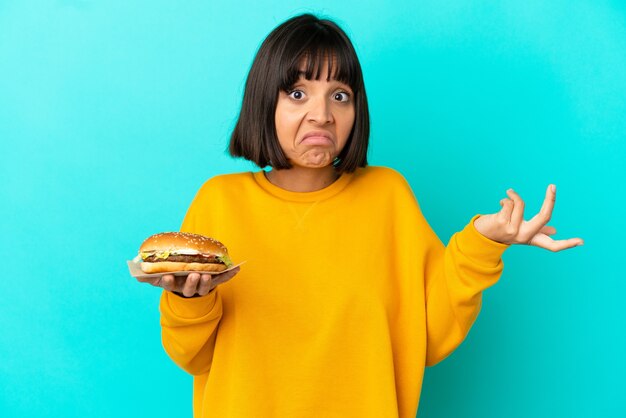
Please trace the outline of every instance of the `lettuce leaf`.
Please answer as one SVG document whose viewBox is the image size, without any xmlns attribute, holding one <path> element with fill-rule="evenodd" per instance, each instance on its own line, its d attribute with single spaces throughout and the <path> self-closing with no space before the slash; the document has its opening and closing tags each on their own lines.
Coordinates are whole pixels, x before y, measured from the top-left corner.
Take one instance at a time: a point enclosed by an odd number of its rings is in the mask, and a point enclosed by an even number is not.
<svg viewBox="0 0 626 418">
<path fill-rule="evenodd" d="M 223 255 L 225 256 L 219 256 L 217 257 L 219 261 L 223 262 L 227 267 L 228 268 L 229 268 L 234 265 L 232 261 L 228 255 Z"/>
</svg>

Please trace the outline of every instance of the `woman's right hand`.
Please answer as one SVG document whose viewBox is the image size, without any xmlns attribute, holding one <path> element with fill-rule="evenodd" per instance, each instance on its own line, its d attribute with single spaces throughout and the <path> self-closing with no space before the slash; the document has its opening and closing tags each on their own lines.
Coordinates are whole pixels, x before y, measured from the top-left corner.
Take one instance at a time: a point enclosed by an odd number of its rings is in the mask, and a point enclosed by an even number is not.
<svg viewBox="0 0 626 418">
<path fill-rule="evenodd" d="M 218 285 L 231 279 L 240 271 L 240 266 L 234 269 L 223 273 L 191 273 L 187 276 L 175 276 L 171 274 L 165 274 L 159 277 L 146 278 L 142 279 L 137 279 L 139 282 L 148 283 L 156 287 L 160 287 L 168 291 L 181 294 L 186 297 L 191 297 L 196 295 L 203 296 L 207 294 Z"/>
</svg>

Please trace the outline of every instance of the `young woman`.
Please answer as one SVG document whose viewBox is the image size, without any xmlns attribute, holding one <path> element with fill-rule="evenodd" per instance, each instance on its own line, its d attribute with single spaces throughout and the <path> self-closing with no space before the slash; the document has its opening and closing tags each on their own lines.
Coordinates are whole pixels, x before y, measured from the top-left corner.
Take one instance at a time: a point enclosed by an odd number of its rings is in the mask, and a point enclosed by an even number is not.
<svg viewBox="0 0 626 418">
<path fill-rule="evenodd" d="M 524 222 L 524 201 L 510 189 L 499 212 L 475 217 L 444 246 L 426 222 L 406 180 L 391 168 L 366 166 L 370 118 L 360 65 L 350 40 L 335 23 L 304 14 L 284 22 L 271 33 L 260 47 L 248 76 L 240 116 L 231 138 L 230 152 L 271 170 L 218 176 L 206 181 L 191 204 L 181 230 L 213 236 L 226 244 L 233 259 L 248 261 L 242 269 L 218 275 L 192 274 L 179 283 L 169 274 L 151 283 L 164 288 L 160 306 L 164 348 L 173 360 L 194 377 L 194 417 L 360 417 L 415 417 L 425 367 L 441 361 L 462 342 L 479 312 L 482 291 L 497 281 L 503 269 L 501 255 L 510 244 L 533 245 L 556 251 L 582 244 L 581 239 L 551 240 L 554 228 L 547 226 L 555 200 L 555 186 L 549 186 L 540 213 Z"/>
</svg>

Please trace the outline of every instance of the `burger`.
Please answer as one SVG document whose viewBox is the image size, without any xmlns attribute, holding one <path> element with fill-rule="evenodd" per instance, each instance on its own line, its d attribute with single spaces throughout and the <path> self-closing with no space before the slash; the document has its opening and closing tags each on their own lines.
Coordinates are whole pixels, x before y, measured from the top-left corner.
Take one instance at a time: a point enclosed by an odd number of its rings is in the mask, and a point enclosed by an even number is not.
<svg viewBox="0 0 626 418">
<path fill-rule="evenodd" d="M 201 235 L 182 232 L 165 232 L 150 236 L 141 244 L 138 257 L 141 261 L 141 269 L 146 273 L 152 273 L 182 271 L 196 271 L 219 272 L 225 270 L 233 265 L 226 247 L 220 242 L 215 239 Z"/>
</svg>

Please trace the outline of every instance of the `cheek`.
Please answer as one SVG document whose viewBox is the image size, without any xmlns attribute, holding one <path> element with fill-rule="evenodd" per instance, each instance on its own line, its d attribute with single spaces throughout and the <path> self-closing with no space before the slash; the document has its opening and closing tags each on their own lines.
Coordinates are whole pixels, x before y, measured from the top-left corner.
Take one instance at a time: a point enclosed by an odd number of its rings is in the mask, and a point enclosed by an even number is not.
<svg viewBox="0 0 626 418">
<path fill-rule="evenodd" d="M 289 112 L 282 108 L 277 106 L 277 110 L 275 116 L 275 124 L 277 133 L 280 139 L 286 140 L 288 136 L 292 136 L 294 132 L 297 132 L 299 117 L 293 112 Z"/>
<path fill-rule="evenodd" d="M 346 141 L 352 130 L 355 122 L 355 113 L 353 109 L 350 113 L 349 111 L 342 120 L 342 124 L 339 128 L 341 137 L 345 139 Z"/>
</svg>

